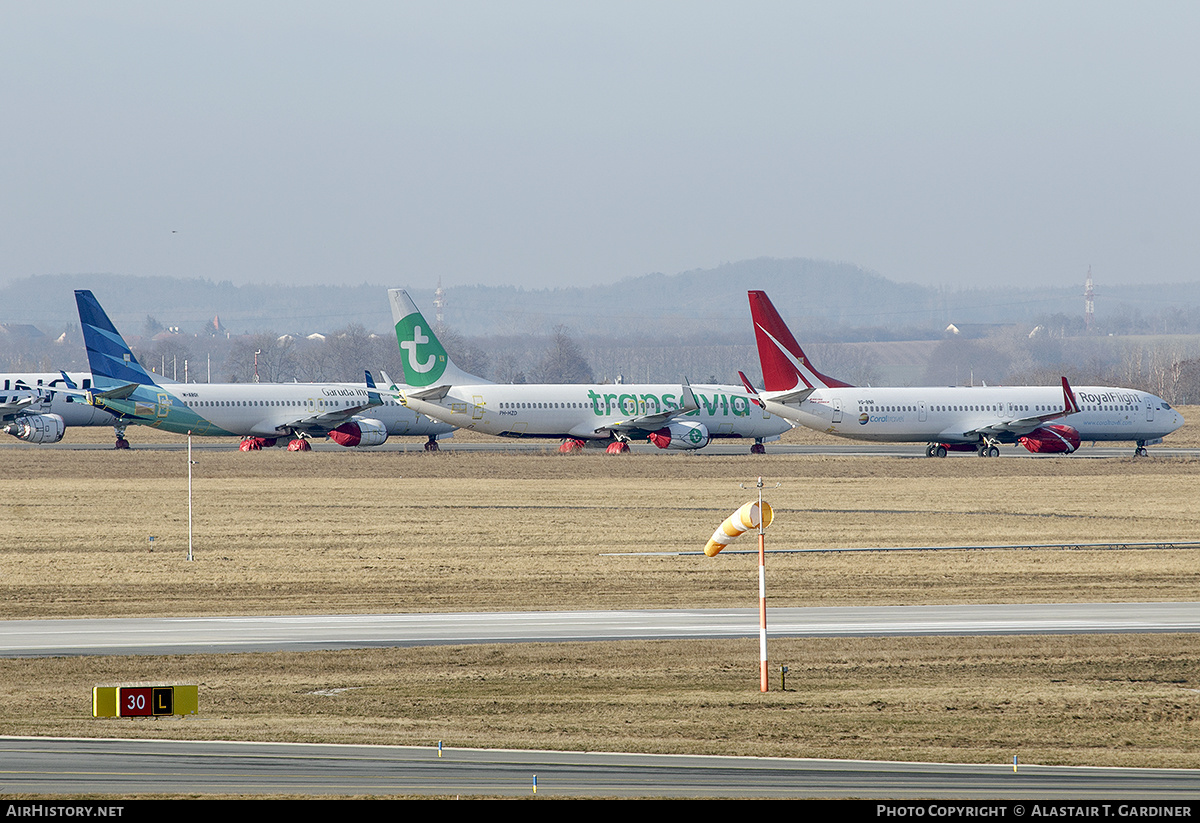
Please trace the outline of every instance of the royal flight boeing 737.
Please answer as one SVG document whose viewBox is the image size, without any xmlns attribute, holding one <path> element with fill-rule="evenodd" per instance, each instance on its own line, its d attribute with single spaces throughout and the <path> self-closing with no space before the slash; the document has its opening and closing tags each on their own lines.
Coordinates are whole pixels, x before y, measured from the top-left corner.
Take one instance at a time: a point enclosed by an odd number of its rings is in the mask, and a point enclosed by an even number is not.
<svg viewBox="0 0 1200 823">
<path fill-rule="evenodd" d="M 92 380 L 91 374 L 76 373 L 69 375 L 57 373 L 12 373 L 0 374 L 0 431 L 27 442 L 40 444 L 60 442 L 69 427 L 112 425 L 117 432 L 118 442 L 122 438 L 125 426 L 107 412 L 89 405 L 79 395 L 55 390 L 59 388 L 75 389 L 79 387 L 90 388 Z"/>
<path fill-rule="evenodd" d="M 1090 386 L 1072 388 L 1064 376 L 1060 387 L 855 387 L 820 373 L 814 368 L 763 291 L 748 292 L 766 391 L 757 394 L 767 410 L 812 429 L 852 439 L 886 442 L 926 442 L 926 455 L 944 457 L 948 450 L 974 450 L 981 456 L 997 456 L 1000 444 L 1018 444 L 1036 453 L 1072 453 L 1085 441 L 1134 441 L 1137 455 L 1146 455 L 1146 445 L 1157 443 L 1184 424 L 1181 415 L 1159 397 L 1133 389 Z"/>
<path fill-rule="evenodd" d="M 304 450 L 310 437 L 326 437 L 343 446 L 379 446 L 391 435 L 418 435 L 428 437 L 426 449 L 436 449 L 436 437 L 451 433 L 453 426 L 423 417 L 394 401 L 382 398 L 371 386 L 350 384 L 258 383 L 235 384 L 197 383 L 157 384 L 139 363 L 90 291 L 75 291 L 93 383 L 92 389 L 83 394 L 89 404 L 108 412 L 125 422 L 154 427 L 167 431 L 204 436 L 242 436 L 244 450 L 274 445 L 277 439 L 290 437 L 289 449 Z"/>
<path fill-rule="evenodd" d="M 495 384 L 461 371 L 453 364 L 428 323 L 404 290 L 388 290 L 408 387 L 399 394 L 409 408 L 459 427 L 505 437 L 564 439 L 563 450 L 581 448 L 585 441 L 609 441 L 609 451 L 628 451 L 628 441 L 646 439 L 661 449 L 692 450 L 703 448 L 714 438 L 743 438 L 755 440 L 751 453 L 763 453 L 763 440 L 776 438 L 791 425 L 755 406 L 739 387 L 711 385 L 642 384 Z"/>
</svg>

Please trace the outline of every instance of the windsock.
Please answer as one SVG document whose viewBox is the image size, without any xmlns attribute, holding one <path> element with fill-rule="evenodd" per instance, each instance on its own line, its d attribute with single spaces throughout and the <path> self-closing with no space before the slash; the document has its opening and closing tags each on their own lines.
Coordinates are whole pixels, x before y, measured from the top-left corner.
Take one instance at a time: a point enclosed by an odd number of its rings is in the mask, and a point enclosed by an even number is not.
<svg viewBox="0 0 1200 823">
<path fill-rule="evenodd" d="M 756 500 L 745 504 L 727 518 L 715 532 L 707 544 L 704 551 L 707 556 L 712 557 L 716 555 L 734 539 L 746 531 L 759 527 L 759 504 Z M 773 519 L 773 511 L 768 503 L 762 502 L 762 528 L 769 526 Z"/>
</svg>

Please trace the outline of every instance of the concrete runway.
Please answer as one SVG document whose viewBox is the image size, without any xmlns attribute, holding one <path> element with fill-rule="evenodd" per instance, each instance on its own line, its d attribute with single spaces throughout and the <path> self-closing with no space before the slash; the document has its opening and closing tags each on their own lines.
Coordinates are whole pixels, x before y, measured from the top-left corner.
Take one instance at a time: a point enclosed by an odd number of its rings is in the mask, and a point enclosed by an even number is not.
<svg viewBox="0 0 1200 823">
<path fill-rule="evenodd" d="M 1014 775 L 1011 764 L 971 765 L 449 749 L 439 758 L 436 748 L 96 739 L 0 738 L 0 782 L 5 792 L 40 795 L 161 793 L 327 795 L 374 794 L 532 796 L 535 778 L 540 796 L 563 797 L 806 797 L 1006 799 L 1153 799 L 1194 801 L 1200 794 L 1200 770 L 1112 769 L 1021 766 Z M 0 621 L 0 656 L 148 654 L 319 649 L 450 643 L 756 636 L 756 610 L 680 610 L 332 616 Z M 810 608 L 769 610 L 768 621 L 772 636 L 848 636 L 1200 631 L 1200 602 L 1177 603 Z"/>
<path fill-rule="evenodd" d="M 969 765 L 763 758 L 458 749 L 404 747 L 262 743 L 24 738 L 0 738 L 0 777 L 6 794 L 19 793 L 61 797 L 67 794 L 199 793 L 203 794 L 520 796 L 539 797 L 806 798 L 953 798 L 971 800 L 1101 798 L 1114 801 L 1151 797 L 1160 806 L 1173 799 L 1192 806 L 1200 792 L 1200 770 L 1020 766 L 1014 774 L 1012 763 Z"/>
<path fill-rule="evenodd" d="M 443 644 L 758 637 L 757 609 L 677 610 L 283 616 L 32 620 L 0 620 L 0 657 L 261 652 Z M 1186 632 L 1200 632 L 1200 602 L 1164 603 L 1034 604 L 868 607 L 775 608 L 768 610 L 768 635 L 797 637 Z"/>
<path fill-rule="evenodd" d="M 767 455 L 822 455 L 848 457 L 907 457 L 925 459 L 923 443 L 880 444 L 857 441 L 839 441 L 820 445 L 766 443 Z M 468 442 L 451 438 L 441 441 L 441 450 L 457 452 L 558 452 L 560 440 L 492 438 L 486 441 Z M 749 455 L 750 440 L 714 440 L 705 448 L 692 452 L 665 452 L 645 442 L 631 444 L 631 452 L 638 454 L 690 454 L 696 456 Z M 111 443 L 71 443 L 69 430 L 67 440 L 56 444 L 32 445 L 9 438 L 0 439 L 0 448 L 81 451 L 113 451 Z M 187 451 L 186 438 L 152 433 L 155 442 L 138 441 L 136 428 L 130 427 L 132 449 L 152 451 Z M 1131 442 L 1092 446 L 1087 444 L 1067 459 L 1133 457 L 1134 447 Z M 424 438 L 396 437 L 379 447 L 357 450 L 367 452 L 423 452 Z M 1200 456 L 1200 448 L 1175 448 L 1166 444 L 1150 447 L 1150 458 L 1190 458 Z M 237 451 L 237 445 L 229 438 L 216 439 L 197 437 L 193 439 L 193 451 Z M 1064 455 L 1035 455 L 1020 447 L 1006 446 L 1001 448 L 1001 458 L 1062 459 Z M 328 441 L 311 441 L 313 451 L 343 452 L 352 451 Z M 981 459 L 972 452 L 955 452 L 942 459 Z"/>
</svg>

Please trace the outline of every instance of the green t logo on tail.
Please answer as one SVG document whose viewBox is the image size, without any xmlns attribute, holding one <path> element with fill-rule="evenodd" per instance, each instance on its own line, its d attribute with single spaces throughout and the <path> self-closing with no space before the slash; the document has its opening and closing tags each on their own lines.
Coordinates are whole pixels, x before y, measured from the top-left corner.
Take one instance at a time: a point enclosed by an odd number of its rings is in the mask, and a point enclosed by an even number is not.
<svg viewBox="0 0 1200 823">
<path fill-rule="evenodd" d="M 447 361 L 446 352 L 419 312 L 414 312 L 396 323 L 395 327 L 399 346 L 404 360 L 405 382 L 411 386 L 423 387 L 431 385 L 439 379 L 445 370 Z"/>
</svg>

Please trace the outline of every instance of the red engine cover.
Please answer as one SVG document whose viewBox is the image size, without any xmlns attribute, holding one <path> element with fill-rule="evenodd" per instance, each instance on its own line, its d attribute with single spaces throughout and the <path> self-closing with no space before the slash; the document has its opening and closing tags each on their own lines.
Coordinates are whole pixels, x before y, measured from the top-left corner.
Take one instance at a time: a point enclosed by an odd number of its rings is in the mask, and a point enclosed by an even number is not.
<svg viewBox="0 0 1200 823">
<path fill-rule="evenodd" d="M 1078 449 L 1081 441 L 1079 432 L 1071 426 L 1059 424 L 1053 424 L 1038 428 L 1029 434 L 1018 439 L 1019 444 L 1034 453 L 1065 453 L 1070 454 Z"/>
</svg>

